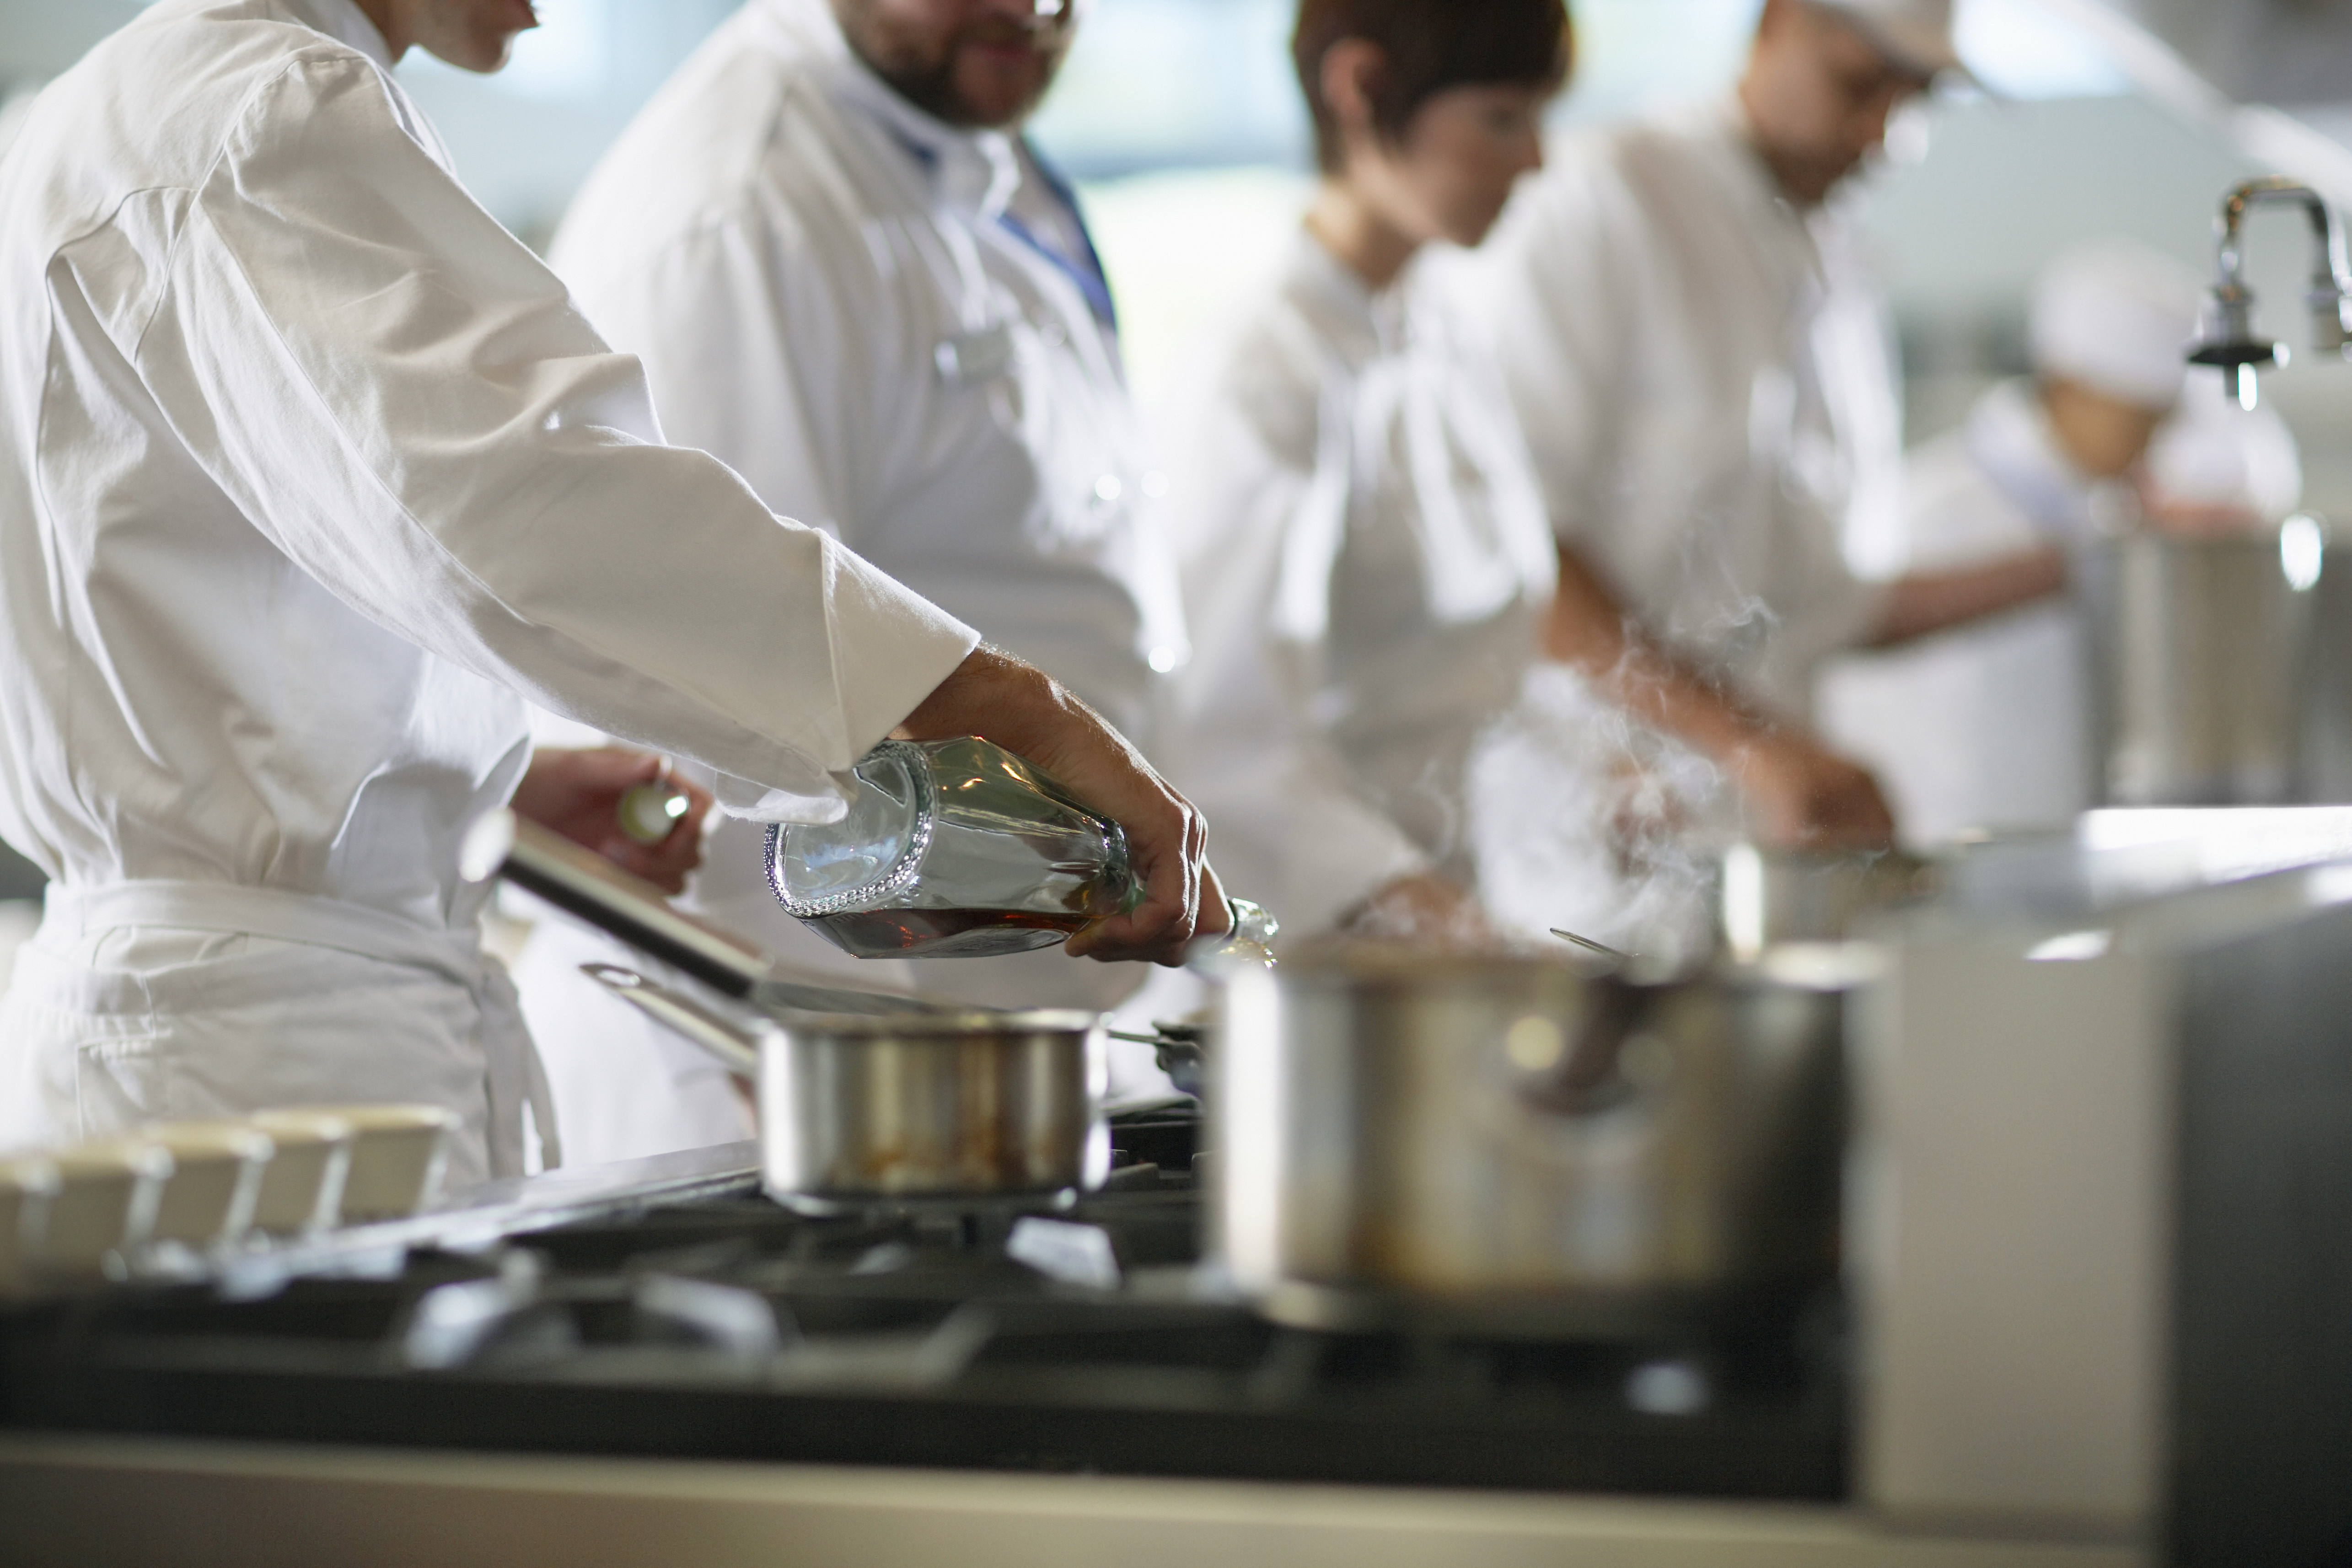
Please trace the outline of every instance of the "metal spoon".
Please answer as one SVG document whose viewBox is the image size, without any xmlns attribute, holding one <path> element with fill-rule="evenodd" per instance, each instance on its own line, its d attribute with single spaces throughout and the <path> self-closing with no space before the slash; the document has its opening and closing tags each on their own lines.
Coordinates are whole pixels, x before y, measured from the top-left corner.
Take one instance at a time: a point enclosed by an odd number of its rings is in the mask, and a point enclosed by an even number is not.
<svg viewBox="0 0 2352 1568">
<path fill-rule="evenodd" d="M 1633 963 L 1637 955 L 1630 954 L 1591 939 L 1559 928 L 1550 928 L 1550 934 L 1618 963 Z"/>
</svg>

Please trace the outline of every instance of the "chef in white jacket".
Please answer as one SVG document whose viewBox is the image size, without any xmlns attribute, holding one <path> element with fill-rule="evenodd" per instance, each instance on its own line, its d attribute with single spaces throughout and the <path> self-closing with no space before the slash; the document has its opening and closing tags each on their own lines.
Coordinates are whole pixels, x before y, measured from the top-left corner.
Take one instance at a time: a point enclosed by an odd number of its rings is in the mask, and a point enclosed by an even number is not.
<svg viewBox="0 0 2352 1568">
<path fill-rule="evenodd" d="M 1902 546 L 1906 566 L 1927 571 L 1970 564 L 2047 542 L 2074 552 L 2140 521 L 2144 497 L 2166 507 L 2142 461 L 2181 401 L 2201 300 L 2196 278 L 2179 262 L 2130 241 L 2103 240 L 2074 248 L 2051 263 L 2037 283 L 2029 321 L 2032 375 L 1994 386 L 1960 427 L 1921 447 L 1909 459 Z M 1888 783 L 1906 839 L 1929 846 L 1974 829 L 2046 827 L 2070 822 L 2095 801 L 2089 628 L 2078 604 L 2063 597 L 1885 653 L 1857 658 L 1828 672 L 1821 692 L 1824 727 Z M 2237 430 L 2272 426 L 2221 402 L 2217 376 L 2203 388 L 2208 401 L 2168 444 L 2167 475 L 2208 453 L 2238 451 Z M 2177 492 L 2195 485 L 2184 476 L 2168 488 Z"/>
<path fill-rule="evenodd" d="M 534 1060 L 506 980 L 478 948 L 479 890 L 460 880 L 457 843 L 472 818 L 512 794 L 528 755 L 523 700 L 709 765 L 730 805 L 775 820 L 836 815 L 845 771 L 881 735 L 982 732 L 1045 761 L 1147 844 L 1154 899 L 1133 918 L 1075 939 L 1110 956 L 1172 956 L 1201 891 L 1198 818 L 1069 694 L 816 531 L 779 519 L 715 458 L 663 445 L 640 369 L 595 336 L 555 278 L 468 198 L 389 68 L 413 42 L 472 68 L 495 68 L 530 10 L 511 0 L 164 0 L 102 44 L 42 95 L 0 168 L 0 830 L 54 878 L 46 916 L 0 1006 L 0 1144 L 100 1133 L 143 1121 L 315 1100 L 426 1100 L 462 1115 L 453 1179 L 517 1173 Z"/>
<path fill-rule="evenodd" d="M 1362 0 L 1304 0 L 1294 37 L 1294 61 L 1316 124 L 1323 175 L 1316 200 L 1276 278 L 1207 344 L 1171 401 L 1171 517 L 1196 644 L 1166 765 L 1219 821 L 1220 854 L 1295 932 L 1347 929 L 1428 940 L 1477 940 L 1484 929 L 1466 824 L 1467 768 L 1479 732 L 1511 704 L 1538 647 L 1554 571 L 1549 529 L 1498 371 L 1443 279 L 1444 243 L 1476 245 L 1521 175 L 1540 163 L 1539 119 L 1566 64 L 1567 16 L 1558 0 L 1427 0 L 1403 6 Z"/>
<path fill-rule="evenodd" d="M 1884 842 L 1893 824 L 1871 775 L 1822 743 L 1811 727 L 1811 677 L 1823 656 L 1848 646 L 1891 644 L 2057 590 L 2063 561 L 2046 548 L 1948 574 L 1879 584 L 1858 578 L 1843 553 L 1850 529 L 1892 530 L 1900 462 L 1898 401 L 1882 310 L 1828 199 L 1881 141 L 1891 111 L 1953 63 L 1948 0 L 1765 0 L 1747 70 L 1726 102 L 1569 139 L 1515 200 L 1466 293 L 1493 330 L 1560 547 L 1559 605 L 1552 647 L 1640 719 L 1708 754 L 1740 789 L 1753 832 L 1780 840 Z"/>
<path fill-rule="evenodd" d="M 611 342 L 643 358 L 667 436 L 723 458 L 773 508 L 823 529 L 1008 649 L 1036 662 L 1150 751 L 1158 685 L 1186 654 L 1176 571 L 1155 527 L 1142 437 L 1123 379 L 1110 290 L 1070 192 L 1018 132 L 1071 44 L 1077 7 L 999 0 L 752 0 L 701 46 L 623 134 L 573 201 L 550 255 L 584 311 Z M 745 1109 L 698 1054 L 579 975 L 579 963 L 614 957 L 596 936 L 545 923 L 516 973 L 576 1154 L 615 1159 L 746 1135 Z M 990 960 L 854 961 L 803 931 L 779 908 L 762 876 L 759 824 L 719 825 L 692 894 L 697 906 L 795 963 L 839 968 L 849 982 L 984 1003 L 1109 1006 L 1139 984 L 1140 967 L 1073 963 L 1059 951 Z"/>
</svg>

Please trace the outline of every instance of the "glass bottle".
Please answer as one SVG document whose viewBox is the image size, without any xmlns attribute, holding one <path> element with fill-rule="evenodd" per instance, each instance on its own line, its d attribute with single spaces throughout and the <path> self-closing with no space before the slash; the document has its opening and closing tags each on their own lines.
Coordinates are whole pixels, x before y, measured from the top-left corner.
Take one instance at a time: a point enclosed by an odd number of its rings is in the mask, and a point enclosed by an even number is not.
<svg viewBox="0 0 2352 1568">
<path fill-rule="evenodd" d="M 885 741 L 856 765 L 857 793 L 837 823 L 771 826 L 765 849 L 769 882 L 786 910 L 842 949 L 859 957 L 975 957 L 1052 946 L 1093 921 L 1132 910 L 1142 899 L 1122 828 L 1088 808 L 1036 765 L 979 737 L 918 742 Z"/>
</svg>

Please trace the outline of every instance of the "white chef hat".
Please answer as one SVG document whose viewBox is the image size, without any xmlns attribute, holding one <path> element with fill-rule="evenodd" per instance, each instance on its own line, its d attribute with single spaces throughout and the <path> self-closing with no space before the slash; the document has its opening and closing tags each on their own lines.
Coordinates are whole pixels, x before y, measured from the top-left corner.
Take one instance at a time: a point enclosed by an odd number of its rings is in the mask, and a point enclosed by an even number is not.
<svg viewBox="0 0 2352 1568">
<path fill-rule="evenodd" d="M 2302 497 L 2303 475 L 2296 441 L 2284 420 L 2267 403 L 2252 411 L 2242 408 L 2221 370 L 2200 367 L 2192 372 L 2177 410 L 2157 434 L 2146 458 L 2151 510 L 2235 511 L 2264 523 L 2277 524 L 2294 510 Z"/>
<path fill-rule="evenodd" d="M 1817 4 L 1849 19 L 1895 62 L 1925 77 L 1961 67 L 1952 41 L 1952 0 L 1814 0 Z"/>
<path fill-rule="evenodd" d="M 2169 408 L 2180 395 L 2189 345 L 2197 334 L 2200 304 L 2200 289 L 2191 271 L 2170 258 L 2136 242 L 2111 238 L 2071 248 L 2044 268 L 2034 291 L 2030 325 L 2031 353 L 2036 372 L 2065 377 L 2122 400 L 2149 408 Z"/>
</svg>

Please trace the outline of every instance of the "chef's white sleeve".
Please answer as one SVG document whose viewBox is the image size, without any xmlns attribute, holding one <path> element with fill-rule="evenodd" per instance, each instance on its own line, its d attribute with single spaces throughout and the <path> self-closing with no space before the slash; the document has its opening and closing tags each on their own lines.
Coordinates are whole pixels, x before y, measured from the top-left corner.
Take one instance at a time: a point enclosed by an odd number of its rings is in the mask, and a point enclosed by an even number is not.
<svg viewBox="0 0 2352 1568">
<path fill-rule="evenodd" d="M 638 362 L 606 349 L 552 274 L 473 202 L 418 139 L 374 68 L 347 53 L 301 56 L 257 93 L 207 177 L 159 232 L 123 237 L 172 247 L 169 289 L 133 332 L 133 363 L 201 462 L 289 558 L 377 625 L 548 709 L 632 742 L 698 759 L 726 776 L 728 805 L 771 819 L 837 814 L 839 776 L 953 670 L 977 642 L 977 635 L 819 532 L 774 517 L 735 474 L 706 454 L 663 446 Z"/>
<path fill-rule="evenodd" d="M 1234 399 L 1213 393 L 1181 399 L 1186 408 L 1174 440 L 1176 489 L 1171 495 L 1171 533 L 1181 560 L 1186 606 L 1194 633 L 1194 658 L 1178 678 L 1178 782 L 1205 812 L 1213 859 L 1233 887 L 1253 890 L 1297 931 L 1325 931 L 1392 879 L 1429 870 L 1433 862 L 1406 831 L 1359 789 L 1324 728 L 1323 647 L 1296 631 L 1301 606 L 1281 603 L 1314 588 L 1328 597 L 1328 562 L 1318 584 L 1297 569 L 1301 529 L 1313 526 L 1313 436 L 1305 437 L 1305 458 L 1285 456 Z"/>
<path fill-rule="evenodd" d="M 873 434 L 888 416 L 888 397 L 876 386 L 874 334 L 889 330 L 894 313 L 853 294 L 831 258 L 799 233 L 780 233 L 770 213 L 748 210 L 716 218 L 669 243 L 599 256 L 560 242 L 551 261 L 602 337 L 644 352 L 649 386 L 669 438 L 722 454 L 764 501 L 856 547 L 853 518 L 869 508 L 856 476 L 878 470 Z"/>
<path fill-rule="evenodd" d="M 1594 172 L 1568 168 L 1526 185 L 1483 263 L 1462 272 L 1470 314 L 1484 326 L 1512 399 L 1555 531 L 1563 542 L 1601 544 L 1618 521 L 1616 498 L 1622 473 L 1618 456 L 1630 432 L 1626 414 L 1639 399 L 1636 323 L 1629 319 L 1629 302 L 1639 296 L 1618 277 L 1625 262 L 1612 238 L 1633 221 L 1618 210 L 1623 193 Z"/>
</svg>

